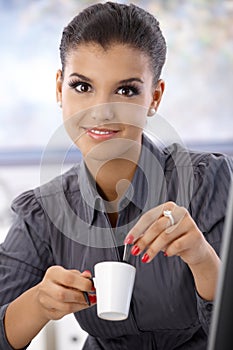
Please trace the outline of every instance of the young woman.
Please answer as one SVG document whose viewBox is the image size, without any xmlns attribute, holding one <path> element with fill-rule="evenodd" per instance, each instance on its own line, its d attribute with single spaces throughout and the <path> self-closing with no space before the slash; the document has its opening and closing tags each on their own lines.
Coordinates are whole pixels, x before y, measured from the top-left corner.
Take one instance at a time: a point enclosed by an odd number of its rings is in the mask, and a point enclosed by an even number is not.
<svg viewBox="0 0 233 350">
<path fill-rule="evenodd" d="M 228 191 L 232 170 L 232 163 L 224 155 L 201 154 L 188 151 L 176 143 L 164 148 L 156 146 L 143 132 L 147 118 L 152 118 L 159 106 L 164 90 L 164 83 L 160 76 L 166 53 L 166 45 L 157 20 L 141 8 L 108 2 L 91 6 L 75 17 L 64 30 L 60 48 L 62 69 L 57 72 L 56 85 L 57 100 L 62 109 L 65 126 L 70 136 L 82 153 L 83 160 L 65 174 L 40 187 L 22 194 L 14 202 L 12 208 L 17 215 L 5 241 L 0 248 L 1 303 L 0 316 L 0 349 L 24 349 L 41 329 L 51 320 L 56 320 L 72 312 L 83 329 L 89 334 L 83 349 L 133 349 L 205 349 L 220 263 L 219 252 Z M 135 285 L 128 319 L 124 321 L 110 322 L 98 318 L 96 312 L 96 298 L 90 278 L 93 274 L 93 267 L 97 262 L 107 260 L 122 260 L 124 242 L 132 245 L 129 262 L 137 268 Z M 84 296 L 89 295 L 90 306 Z"/>
</svg>

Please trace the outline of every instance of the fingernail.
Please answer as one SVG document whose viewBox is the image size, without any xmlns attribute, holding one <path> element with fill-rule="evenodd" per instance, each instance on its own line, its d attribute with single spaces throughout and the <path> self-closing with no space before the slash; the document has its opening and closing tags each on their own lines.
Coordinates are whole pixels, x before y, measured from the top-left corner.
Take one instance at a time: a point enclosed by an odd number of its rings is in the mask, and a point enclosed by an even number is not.
<svg viewBox="0 0 233 350">
<path fill-rule="evenodd" d="M 96 295 L 89 295 L 89 299 L 91 304 L 97 303 L 96 302 L 97 300 Z"/>
<path fill-rule="evenodd" d="M 89 274 L 91 274 L 91 271 L 87 270 L 82 271 Z"/>
<path fill-rule="evenodd" d="M 166 252 L 163 253 L 164 257 L 167 257 L 168 256 Z"/>
<path fill-rule="evenodd" d="M 143 263 L 149 262 L 148 261 L 149 259 L 149 255 L 146 253 L 145 253 L 142 258 L 143 259 L 141 259 Z"/>
<path fill-rule="evenodd" d="M 135 256 L 139 254 L 140 250 L 141 249 L 137 246 L 133 246 L 133 248 L 131 250 L 131 254 Z"/>
<path fill-rule="evenodd" d="M 124 244 L 132 244 L 134 240 L 134 236 L 132 234 L 128 234 L 130 235 L 126 236 L 125 241 L 124 239 Z"/>
</svg>

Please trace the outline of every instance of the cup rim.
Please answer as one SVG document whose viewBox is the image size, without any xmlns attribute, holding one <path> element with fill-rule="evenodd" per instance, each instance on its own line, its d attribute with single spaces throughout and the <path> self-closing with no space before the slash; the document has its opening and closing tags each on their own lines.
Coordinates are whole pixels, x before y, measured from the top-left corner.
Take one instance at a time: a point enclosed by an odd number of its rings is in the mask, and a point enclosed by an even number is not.
<svg viewBox="0 0 233 350">
<path fill-rule="evenodd" d="M 133 269 L 136 270 L 136 267 L 133 265 L 123 261 L 114 261 L 108 260 L 110 261 L 101 261 L 95 264 L 94 267 L 96 267 L 98 265 L 102 265 L 110 263 L 110 264 L 115 265 L 124 265 L 128 266 L 128 267 Z"/>
</svg>

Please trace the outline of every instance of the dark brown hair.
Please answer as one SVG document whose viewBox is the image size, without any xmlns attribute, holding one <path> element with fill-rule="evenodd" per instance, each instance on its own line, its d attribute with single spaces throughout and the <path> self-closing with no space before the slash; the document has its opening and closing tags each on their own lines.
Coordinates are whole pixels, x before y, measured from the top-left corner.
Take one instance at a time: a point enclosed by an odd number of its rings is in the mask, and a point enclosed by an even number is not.
<svg viewBox="0 0 233 350">
<path fill-rule="evenodd" d="M 140 50 L 147 54 L 150 60 L 152 71 L 154 75 L 154 83 L 158 82 L 166 56 L 166 45 L 165 40 L 160 29 L 159 23 L 154 16 L 138 6 L 132 4 L 128 5 L 110 2 L 104 3 L 99 3 L 91 6 L 87 8 L 74 17 L 72 21 L 64 28 L 60 46 L 60 54 L 62 66 L 62 71 L 64 72 L 67 56 L 72 49 L 76 49 L 78 45 L 92 42 L 96 43 L 107 49 L 111 44 L 116 43 L 128 44 L 132 47 Z"/>
</svg>

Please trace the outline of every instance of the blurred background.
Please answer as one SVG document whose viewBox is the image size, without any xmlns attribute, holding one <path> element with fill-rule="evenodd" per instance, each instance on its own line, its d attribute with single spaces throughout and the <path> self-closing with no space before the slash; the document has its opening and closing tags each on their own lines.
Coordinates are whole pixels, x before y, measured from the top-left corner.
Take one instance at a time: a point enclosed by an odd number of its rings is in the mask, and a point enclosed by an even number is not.
<svg viewBox="0 0 233 350">
<path fill-rule="evenodd" d="M 0 45 L 1 49 L 0 60 L 1 77 L 0 92 L 0 243 L 4 238 L 12 219 L 10 207 L 11 200 L 24 190 L 37 186 L 42 182 L 40 165 L 45 149 L 47 173 L 52 177 L 57 172 L 57 164 L 63 159 L 63 171 L 70 167 L 79 157 L 77 152 L 64 157 L 64 145 L 67 141 L 60 136 L 56 142 L 47 147 L 55 130 L 59 130 L 62 122 L 61 111 L 57 106 L 55 95 L 55 80 L 56 70 L 60 68 L 59 53 L 59 45 L 63 28 L 83 8 L 98 1 L 66 0 L 0 0 Z M 166 81 L 166 90 L 158 113 L 170 123 L 179 135 L 183 143 L 194 149 L 206 151 L 222 152 L 233 156 L 233 100 L 232 96 L 233 86 L 233 0 L 146 0 L 140 1 L 134 0 L 133 2 L 154 14 L 159 21 L 168 45 L 167 61 L 161 76 Z M 63 320 L 50 325 L 31 343 L 30 350 L 80 349 L 86 335 L 74 324 L 73 317 L 68 316 Z M 128 1 L 117 1 L 123 3 Z"/>
</svg>

